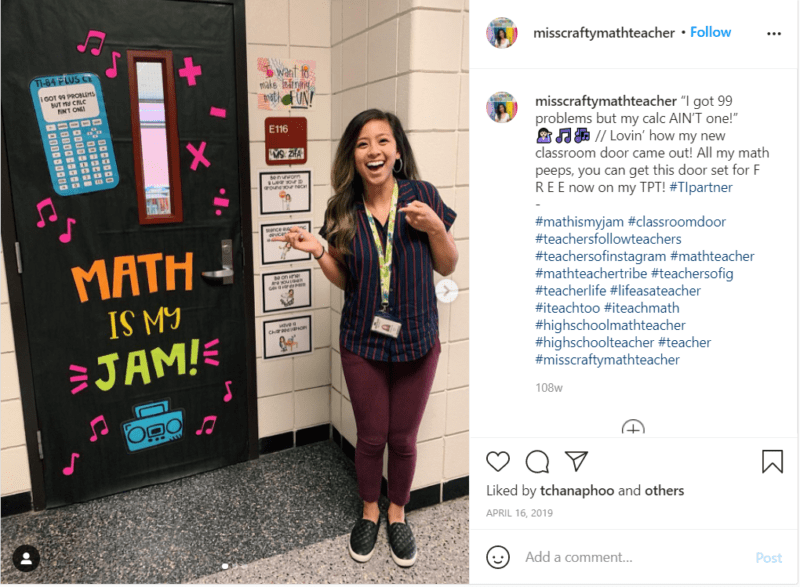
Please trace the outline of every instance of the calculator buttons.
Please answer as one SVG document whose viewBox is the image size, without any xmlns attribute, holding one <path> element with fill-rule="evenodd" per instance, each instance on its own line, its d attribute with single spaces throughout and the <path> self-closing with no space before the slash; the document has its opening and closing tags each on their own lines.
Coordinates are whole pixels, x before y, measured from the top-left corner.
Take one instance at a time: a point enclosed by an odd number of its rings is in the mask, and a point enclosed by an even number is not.
<svg viewBox="0 0 800 587">
<path fill-rule="evenodd" d="M 48 139 L 55 139 L 56 137 L 56 133 L 49 133 L 48 135 Z"/>
<path fill-rule="evenodd" d="M 84 150 L 86 149 L 77 149 L 77 154 L 80 155 L 84 155 L 86 151 Z"/>
<path fill-rule="evenodd" d="M 74 163 L 75 161 L 74 157 L 70 157 L 66 158 L 66 163 Z"/>
<path fill-rule="evenodd" d="M 98 145 L 106 145 L 106 140 L 104 139 L 98 141 Z"/>
<path fill-rule="evenodd" d="M 69 133 L 68 131 L 64 131 L 60 133 L 61 138 L 62 137 L 69 137 Z"/>
<path fill-rule="evenodd" d="M 59 123 L 57 126 L 58 129 L 61 130 L 67 129 L 68 127 L 67 123 Z"/>
<path fill-rule="evenodd" d="M 95 141 L 89 141 L 85 144 L 89 147 L 94 147 L 96 145 Z"/>
<path fill-rule="evenodd" d="M 113 183 L 114 181 L 114 179 L 112 178 L 108 178 L 104 181 L 106 181 L 106 183 Z"/>
<path fill-rule="evenodd" d="M 56 125 L 54 124 L 50 124 L 46 125 L 46 130 L 49 131 L 55 131 L 56 129 Z"/>
<path fill-rule="evenodd" d="M 81 126 L 89 126 L 91 125 L 91 121 L 89 120 L 82 120 L 81 122 Z"/>
<path fill-rule="evenodd" d="M 57 139 L 53 139 L 49 141 L 50 146 L 51 145 L 58 145 L 58 141 Z"/>
<path fill-rule="evenodd" d="M 60 165 L 62 164 L 62 160 L 60 159 L 54 159 L 53 163 L 55 164 L 53 165 Z"/>
<path fill-rule="evenodd" d="M 62 143 L 67 144 L 71 143 L 70 142 L 70 138 L 68 137 L 62 139 Z"/>
<path fill-rule="evenodd" d="M 96 154 L 92 154 L 90 155 L 89 156 L 90 160 L 94 160 L 97 159 L 97 155 Z"/>
<path fill-rule="evenodd" d="M 96 126 L 102 124 L 102 120 L 100 119 L 94 119 L 93 121 L 92 119 L 92 124 Z"/>
<path fill-rule="evenodd" d="M 58 146 L 54 146 L 52 147 L 51 148 L 51 152 L 55 152 L 59 150 L 59 148 Z"/>
<path fill-rule="evenodd" d="M 74 121 L 69 123 L 69 127 L 72 128 L 77 128 L 80 126 L 78 121 Z"/>
<path fill-rule="evenodd" d="M 73 151 L 69 150 L 66 150 L 64 153 L 65 156 L 69 157 L 74 155 Z"/>
<path fill-rule="evenodd" d="M 79 130 L 74 130 L 72 134 L 74 135 L 72 136 L 81 136 L 81 131 Z"/>
</svg>

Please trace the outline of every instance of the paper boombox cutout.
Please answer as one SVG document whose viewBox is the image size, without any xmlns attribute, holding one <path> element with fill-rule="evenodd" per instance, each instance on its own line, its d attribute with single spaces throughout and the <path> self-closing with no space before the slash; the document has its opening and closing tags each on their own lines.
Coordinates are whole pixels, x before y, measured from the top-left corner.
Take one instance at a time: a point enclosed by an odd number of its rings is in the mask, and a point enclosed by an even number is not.
<svg viewBox="0 0 800 587">
<path fill-rule="evenodd" d="M 129 452 L 133 452 L 154 447 L 180 439 L 183 435 L 184 423 L 184 409 L 169 411 L 169 399 L 141 405 L 134 408 L 136 418 L 122 424 L 123 432 Z"/>
</svg>

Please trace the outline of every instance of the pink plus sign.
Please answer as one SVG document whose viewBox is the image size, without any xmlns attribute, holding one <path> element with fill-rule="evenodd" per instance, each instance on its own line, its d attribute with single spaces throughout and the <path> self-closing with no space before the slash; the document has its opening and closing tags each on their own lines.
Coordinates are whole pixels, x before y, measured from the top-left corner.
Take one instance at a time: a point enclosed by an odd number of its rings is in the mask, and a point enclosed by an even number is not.
<svg viewBox="0 0 800 587">
<path fill-rule="evenodd" d="M 201 65 L 195 65 L 194 66 L 192 56 L 184 58 L 185 67 L 179 70 L 179 76 L 187 78 L 189 86 L 196 86 L 196 77 L 202 74 Z"/>
</svg>

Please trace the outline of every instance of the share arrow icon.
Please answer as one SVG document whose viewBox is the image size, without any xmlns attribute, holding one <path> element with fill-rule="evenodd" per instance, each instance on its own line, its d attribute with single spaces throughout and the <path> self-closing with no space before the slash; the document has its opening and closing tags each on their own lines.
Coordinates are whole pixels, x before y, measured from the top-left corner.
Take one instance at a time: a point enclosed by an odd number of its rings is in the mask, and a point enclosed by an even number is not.
<svg viewBox="0 0 800 587">
<path fill-rule="evenodd" d="M 578 471 L 587 455 L 588 455 L 588 451 L 566 451 L 565 453 L 573 462 L 574 467 L 576 472 Z"/>
</svg>

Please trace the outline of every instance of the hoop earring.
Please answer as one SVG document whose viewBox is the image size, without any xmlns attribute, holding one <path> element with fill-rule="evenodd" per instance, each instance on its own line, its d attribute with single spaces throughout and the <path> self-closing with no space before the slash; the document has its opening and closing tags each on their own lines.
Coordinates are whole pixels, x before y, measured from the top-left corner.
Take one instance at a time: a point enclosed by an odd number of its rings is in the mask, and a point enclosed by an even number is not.
<svg viewBox="0 0 800 587">
<path fill-rule="evenodd" d="M 393 171 L 394 173 L 398 173 L 404 168 L 404 164 L 401 158 L 398 158 L 395 163 L 400 162 L 400 168 L 396 169 L 394 165 L 393 167 Z"/>
</svg>

